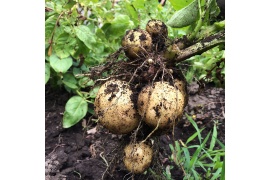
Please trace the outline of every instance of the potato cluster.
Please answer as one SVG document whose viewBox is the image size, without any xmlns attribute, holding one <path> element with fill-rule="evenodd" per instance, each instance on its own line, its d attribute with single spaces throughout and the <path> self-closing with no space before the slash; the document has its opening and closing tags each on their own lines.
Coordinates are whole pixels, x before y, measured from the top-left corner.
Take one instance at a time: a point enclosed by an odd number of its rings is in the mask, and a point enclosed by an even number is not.
<svg viewBox="0 0 270 180">
<path fill-rule="evenodd" d="M 162 60 L 156 58 L 157 56 L 152 56 L 149 58 L 148 54 L 159 54 L 162 56 L 161 50 L 168 35 L 167 27 L 162 21 L 156 20 L 150 20 L 146 26 L 146 30 L 140 29 L 128 30 L 122 40 L 122 46 L 126 56 L 128 57 L 129 62 L 142 62 L 137 67 L 132 74 L 136 74 L 132 78 L 144 79 L 144 81 L 137 80 L 132 83 L 133 81 L 125 79 L 117 79 L 113 78 L 101 85 L 96 97 L 94 105 L 96 114 L 99 120 L 98 122 L 112 133 L 117 134 L 127 134 L 136 133 L 135 129 L 141 128 L 140 124 L 145 127 L 151 128 L 153 133 L 156 129 L 162 132 L 166 132 L 172 129 L 182 115 L 187 102 L 186 83 L 183 79 L 172 78 L 172 73 L 166 77 L 171 78 L 163 81 L 163 75 L 156 79 L 153 78 L 158 76 L 157 72 L 170 72 L 162 62 Z M 128 143 L 124 149 L 124 164 L 129 171 L 133 173 L 143 173 L 151 164 L 153 157 L 153 149 L 145 141 L 137 142 Z M 157 68 L 163 68 L 163 71 L 158 71 Z M 146 82 L 147 76 L 151 81 Z M 149 68 L 144 71 L 141 70 L 144 68 Z M 146 136 L 151 134 L 145 132 Z M 141 88 L 136 88 L 138 84 Z"/>
</svg>

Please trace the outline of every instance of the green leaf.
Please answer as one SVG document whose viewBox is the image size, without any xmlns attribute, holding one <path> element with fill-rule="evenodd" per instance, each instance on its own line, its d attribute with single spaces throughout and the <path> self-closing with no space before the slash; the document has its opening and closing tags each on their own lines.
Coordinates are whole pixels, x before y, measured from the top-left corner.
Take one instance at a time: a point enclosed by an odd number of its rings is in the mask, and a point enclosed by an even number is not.
<svg viewBox="0 0 270 180">
<path fill-rule="evenodd" d="M 146 0 L 136 0 L 131 4 L 137 9 L 143 9 L 144 7 L 144 1 Z"/>
<path fill-rule="evenodd" d="M 196 138 L 198 135 L 199 134 L 205 129 L 203 127 L 200 131 L 199 129 L 199 132 L 195 132 L 192 136 L 190 136 L 186 142 L 186 144 L 187 144 Z"/>
<path fill-rule="evenodd" d="M 92 49 L 92 47 L 96 41 L 95 36 L 88 27 L 84 25 L 80 25 L 80 26 L 74 28 L 75 30 L 76 36 L 90 49 Z"/>
<path fill-rule="evenodd" d="M 78 0 L 78 1 L 82 6 L 86 6 L 90 4 L 89 3 L 93 0 Z"/>
<path fill-rule="evenodd" d="M 45 63 L 45 85 L 47 83 L 50 77 L 50 64 L 49 63 Z"/>
<path fill-rule="evenodd" d="M 218 139 L 216 140 L 219 145 L 222 149 L 225 149 L 225 145 L 219 140 Z"/>
<path fill-rule="evenodd" d="M 217 137 L 217 129 L 215 124 L 214 124 L 212 137 L 211 140 L 209 150 L 211 150 L 212 151 L 215 146 L 216 141 Z"/>
<path fill-rule="evenodd" d="M 81 55 L 86 56 L 89 54 L 89 48 L 86 46 L 84 42 L 83 42 L 79 39 L 77 39 L 77 42 L 74 48 L 75 49 L 71 49 L 70 53 L 73 57 L 73 58 L 77 59 L 81 59 L 80 58 Z"/>
<path fill-rule="evenodd" d="M 210 131 L 208 134 L 201 145 L 197 148 L 191 159 L 190 163 L 188 167 L 188 170 L 192 169 L 197 160 L 202 149 L 203 147 L 204 149 L 205 144 L 207 141 L 210 135 Z"/>
<path fill-rule="evenodd" d="M 209 17 L 209 19 L 212 20 L 217 17 L 220 13 L 220 10 L 217 4 L 216 0 L 212 0 L 212 1 L 209 8 L 209 14 L 210 12 Z"/>
<path fill-rule="evenodd" d="M 103 25 L 102 29 L 105 33 L 108 39 L 109 38 L 118 38 L 119 36 L 123 36 L 128 28 L 128 27 L 133 25 L 134 24 L 130 24 L 130 20 L 129 16 L 120 14 L 117 14 L 114 19 L 109 23 L 104 24 L 104 27 Z"/>
<path fill-rule="evenodd" d="M 225 29 L 225 20 L 217 22 L 214 23 L 214 24 L 217 28 L 217 29 L 221 30 L 219 29 Z"/>
<path fill-rule="evenodd" d="M 182 148 L 185 156 L 185 167 L 189 167 L 188 166 L 190 162 L 190 154 L 188 150 L 188 148 L 184 147 Z"/>
<path fill-rule="evenodd" d="M 221 180 L 225 180 L 225 156 L 224 159 L 222 166 L 221 179 Z"/>
<path fill-rule="evenodd" d="M 81 87 L 85 88 L 85 87 L 94 85 L 94 81 L 88 77 L 84 77 L 80 79 L 78 83 Z"/>
<path fill-rule="evenodd" d="M 65 110 L 63 120 L 63 126 L 64 128 L 68 128 L 76 124 L 77 123 L 86 115 L 88 108 L 87 101 L 86 103 L 85 99 L 79 96 L 72 96 L 68 101 L 65 107 Z"/>
<path fill-rule="evenodd" d="M 139 23 L 138 16 L 138 14 L 135 8 L 133 8 L 135 7 L 131 5 L 127 3 L 126 2 L 125 7 L 127 10 L 127 14 L 128 12 L 136 27 Z"/>
<path fill-rule="evenodd" d="M 198 165 L 206 172 L 208 170 L 205 169 L 205 165 L 200 161 L 198 159 L 197 164 Z"/>
<path fill-rule="evenodd" d="M 198 135 L 198 138 L 201 145 L 201 139 L 202 139 L 201 135 L 200 131 L 201 132 L 198 127 L 196 123 L 192 118 L 192 117 L 187 114 L 186 115 L 187 119 L 188 119 L 196 130 Z"/>
<path fill-rule="evenodd" d="M 191 169 L 193 175 L 195 179 L 195 180 L 199 180 L 199 176 L 198 172 L 194 169 Z"/>
<path fill-rule="evenodd" d="M 54 39 L 55 42 L 54 49 L 57 56 L 62 59 L 63 58 L 67 58 L 70 54 L 70 52 L 72 52 L 76 45 L 76 38 L 75 38 L 71 36 L 67 33 L 63 33 L 56 38 L 58 39 Z"/>
<path fill-rule="evenodd" d="M 194 0 L 194 1 L 184 8 L 174 13 L 172 17 L 168 20 L 167 25 L 168 25 L 175 28 L 179 28 L 187 26 L 193 24 L 198 19 L 199 15 L 199 13 L 198 0 Z"/>
<path fill-rule="evenodd" d="M 67 73 L 65 74 L 64 74 L 62 82 L 67 86 L 72 89 L 78 89 L 77 82 L 76 78 L 71 74 Z"/>
<path fill-rule="evenodd" d="M 222 170 L 222 168 L 218 168 L 220 169 L 216 169 L 218 170 L 215 172 L 210 180 L 214 180 L 218 179 L 218 176 L 219 178 Z"/>
<path fill-rule="evenodd" d="M 50 16 L 45 22 L 45 44 L 49 43 L 49 39 L 50 40 L 55 26 L 57 19 L 57 15 L 52 15 L 54 16 Z"/>
<path fill-rule="evenodd" d="M 70 57 L 65 58 L 61 59 L 55 54 L 52 54 L 50 57 L 50 64 L 53 69 L 57 72 L 59 73 L 60 72 L 64 73 L 68 71 L 67 70 L 72 66 L 72 58 Z"/>
<path fill-rule="evenodd" d="M 100 87 L 98 86 L 95 87 L 90 91 L 89 96 L 91 98 L 95 98 L 97 94 Z"/>
<path fill-rule="evenodd" d="M 191 3 L 193 1 L 191 0 L 169 0 L 169 1 L 175 10 L 179 10 L 185 7 Z"/>
</svg>

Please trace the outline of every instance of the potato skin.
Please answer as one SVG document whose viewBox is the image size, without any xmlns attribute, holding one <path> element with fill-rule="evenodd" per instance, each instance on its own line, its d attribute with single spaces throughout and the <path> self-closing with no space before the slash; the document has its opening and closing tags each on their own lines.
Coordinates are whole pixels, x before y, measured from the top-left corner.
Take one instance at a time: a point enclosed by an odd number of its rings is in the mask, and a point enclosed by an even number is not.
<svg viewBox="0 0 270 180">
<path fill-rule="evenodd" d="M 139 122 L 137 113 L 134 107 L 134 104 L 131 99 L 132 95 L 133 95 L 131 90 L 126 82 L 118 80 L 110 80 L 101 86 L 96 96 L 94 105 L 95 107 L 95 112 L 98 116 L 99 122 L 102 125 L 112 133 L 117 134 L 125 134 L 129 133 L 137 127 Z"/>
<path fill-rule="evenodd" d="M 153 87 L 149 86 L 144 87 L 139 94 L 138 99 L 138 111 L 148 125 L 154 128 L 156 127 L 159 120 L 159 130 L 167 130 L 172 127 L 178 117 L 179 117 L 183 114 L 185 103 L 185 97 L 178 88 L 171 85 L 167 82 L 155 82 Z"/>
<path fill-rule="evenodd" d="M 178 88 L 183 95 L 184 97 L 184 107 L 187 105 L 188 101 L 187 85 L 186 81 L 181 80 L 177 79 L 176 80 L 175 78 L 174 83 L 176 87 L 177 88 Z"/>
<path fill-rule="evenodd" d="M 132 29 L 134 30 L 129 30 L 123 38 L 122 41 L 122 46 L 124 49 L 125 53 L 128 58 L 133 59 L 141 57 L 143 57 L 148 53 L 146 52 L 150 52 L 152 48 L 152 39 L 150 35 L 147 31 L 140 29 Z"/>
<path fill-rule="evenodd" d="M 150 165 L 152 161 L 153 153 L 153 152 L 152 148 L 148 145 L 144 143 L 137 143 L 135 144 L 131 144 L 127 145 L 124 149 L 125 156 L 124 157 L 124 162 L 125 166 L 129 171 L 137 174 L 138 173 L 143 173 Z"/>
</svg>

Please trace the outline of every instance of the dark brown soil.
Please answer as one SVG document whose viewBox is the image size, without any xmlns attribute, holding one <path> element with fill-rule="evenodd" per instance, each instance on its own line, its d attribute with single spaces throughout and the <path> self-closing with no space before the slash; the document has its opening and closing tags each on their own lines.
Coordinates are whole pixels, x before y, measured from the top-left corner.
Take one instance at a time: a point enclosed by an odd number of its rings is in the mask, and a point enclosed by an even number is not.
<svg viewBox="0 0 270 180">
<path fill-rule="evenodd" d="M 75 180 L 82 179 L 86 180 L 113 179 L 119 180 L 124 179 L 131 179 L 131 175 L 125 168 L 122 161 L 122 147 L 130 138 L 126 136 L 116 135 L 110 133 L 95 123 L 88 115 L 83 120 L 73 127 L 66 129 L 62 128 L 62 118 L 66 102 L 72 95 L 67 93 L 65 90 L 59 91 L 55 91 L 46 85 L 45 132 L 45 172 L 46 180 Z M 204 89 L 199 91 L 198 83 L 191 83 L 188 88 L 189 97 L 189 101 L 185 111 L 188 114 L 193 116 L 199 128 L 206 127 L 202 134 L 203 138 L 212 129 L 214 122 L 218 122 L 218 139 L 225 144 L 225 90 L 208 85 Z M 152 168 L 160 171 L 156 173 L 161 175 L 167 165 L 174 165 L 175 167 L 171 170 L 173 179 L 183 179 L 183 173 L 169 160 L 171 153 L 169 144 L 173 142 L 171 134 L 167 135 L 162 135 L 159 139 L 155 139 L 155 146 L 160 150 L 155 152 L 156 157 L 154 159 L 158 163 L 150 165 Z M 185 142 L 195 131 L 194 127 L 190 124 L 184 116 L 179 124 L 175 127 L 175 139 Z M 156 179 L 149 173 L 142 175 L 135 175 L 133 179 Z"/>
</svg>

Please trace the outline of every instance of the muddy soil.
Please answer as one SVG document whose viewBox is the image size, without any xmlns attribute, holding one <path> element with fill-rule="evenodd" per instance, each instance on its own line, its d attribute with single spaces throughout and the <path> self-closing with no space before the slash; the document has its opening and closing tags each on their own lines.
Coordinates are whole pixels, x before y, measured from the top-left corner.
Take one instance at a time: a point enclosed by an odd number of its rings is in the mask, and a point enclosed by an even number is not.
<svg viewBox="0 0 270 180">
<path fill-rule="evenodd" d="M 122 161 L 122 147 L 129 138 L 125 136 L 111 134 L 107 130 L 96 124 L 94 120 L 90 116 L 86 116 L 83 120 L 76 125 L 68 129 L 62 128 L 62 120 L 65 104 L 72 95 L 63 90 L 54 91 L 49 85 L 46 86 L 45 124 L 45 172 L 46 180 L 77 180 L 82 179 L 86 180 L 113 179 L 117 180 L 126 179 L 131 179 L 132 176 L 125 168 Z M 205 137 L 209 131 L 213 128 L 213 124 L 216 123 L 218 128 L 218 139 L 225 144 L 225 90 L 220 88 L 216 88 L 212 85 L 206 85 L 204 89 L 200 89 L 198 83 L 194 82 L 188 86 L 189 100 L 188 104 L 185 109 L 185 112 L 193 117 L 200 128 L 206 127 L 201 136 Z M 158 138 L 154 139 L 155 143 L 159 150 L 156 153 L 156 164 L 151 166 L 161 178 L 161 176 L 166 167 L 170 165 L 175 166 L 171 171 L 173 179 L 183 179 L 183 172 L 174 165 L 169 159 L 171 152 L 169 145 L 173 143 L 172 134 L 167 135 L 163 135 Z M 190 124 L 184 115 L 182 120 L 175 128 L 175 139 L 185 142 L 195 131 L 194 127 Z M 147 173 L 142 175 L 135 175 L 133 179 L 156 179 L 148 170 Z"/>
</svg>

